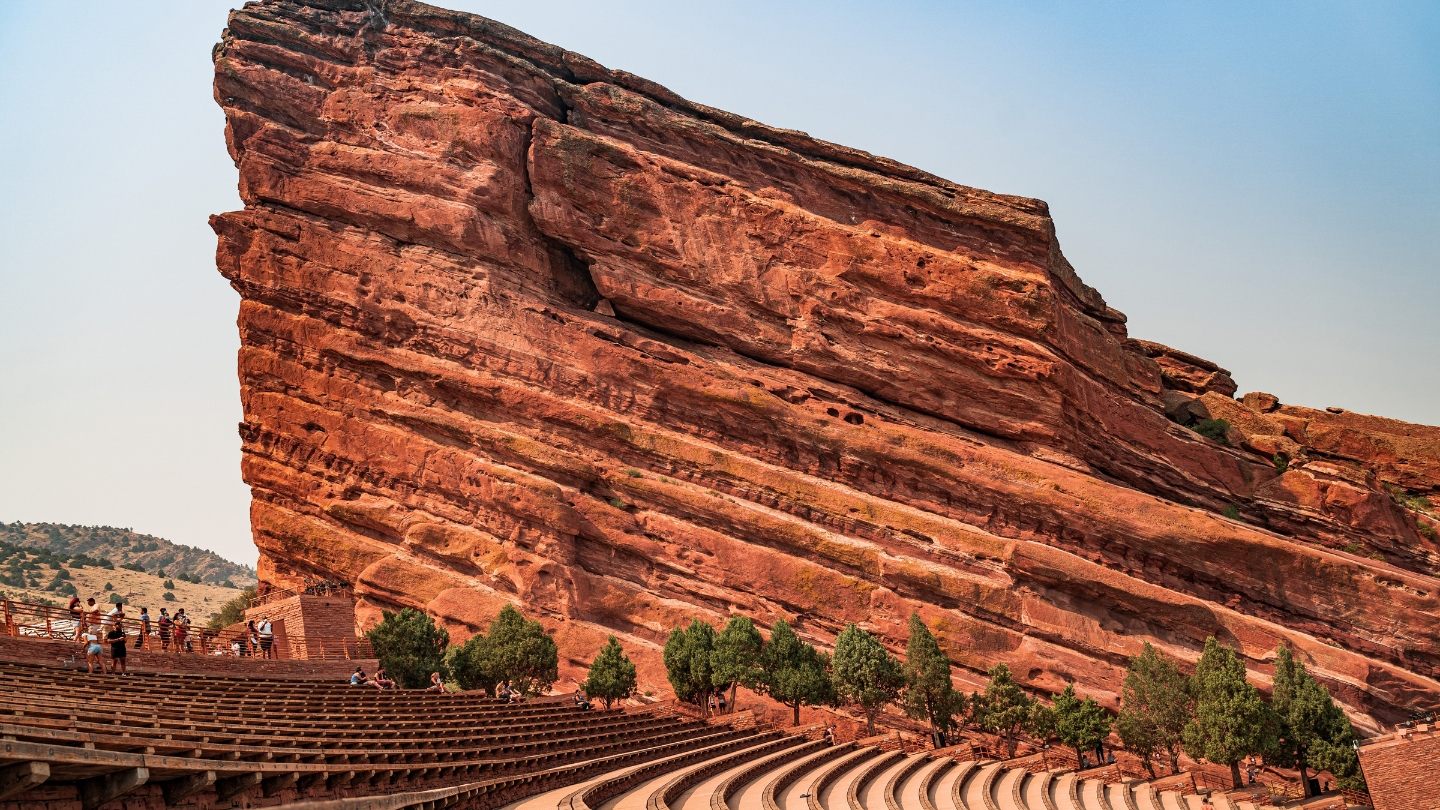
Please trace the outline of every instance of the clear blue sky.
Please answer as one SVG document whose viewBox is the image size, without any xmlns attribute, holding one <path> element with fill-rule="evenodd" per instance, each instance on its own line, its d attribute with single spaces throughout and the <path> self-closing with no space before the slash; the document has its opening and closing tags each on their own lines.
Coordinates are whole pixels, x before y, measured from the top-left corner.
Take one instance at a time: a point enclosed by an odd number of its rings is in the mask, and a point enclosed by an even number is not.
<svg viewBox="0 0 1440 810">
<path fill-rule="evenodd" d="M 606 64 L 648 77 L 698 101 L 901 160 L 958 182 L 1050 201 L 1064 249 L 1083 277 L 1130 317 L 1131 333 L 1209 357 L 1232 370 L 1243 391 L 1266 390 L 1296 404 L 1343 407 L 1440 425 L 1440 3 L 725 2 L 707 3 L 537 0 L 453 1 L 450 5 L 485 14 Z M 237 208 L 236 176 L 223 147 L 221 114 L 210 98 L 210 54 L 232 2 L 9 2 L 0 3 L 0 519 L 128 526 L 253 562 L 247 519 L 248 492 L 239 479 L 236 296 L 215 270 L 207 214 Z"/>
</svg>

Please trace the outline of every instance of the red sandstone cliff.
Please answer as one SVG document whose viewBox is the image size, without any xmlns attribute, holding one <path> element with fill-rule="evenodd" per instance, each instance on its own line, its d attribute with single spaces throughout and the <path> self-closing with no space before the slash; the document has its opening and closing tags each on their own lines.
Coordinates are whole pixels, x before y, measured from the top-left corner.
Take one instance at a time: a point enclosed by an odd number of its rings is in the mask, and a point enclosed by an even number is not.
<svg viewBox="0 0 1440 810">
<path fill-rule="evenodd" d="M 407 2 L 265 0 L 235 13 L 215 53 L 216 85 L 246 210 L 214 217 L 219 269 L 240 293 L 243 466 L 264 581 L 282 584 L 306 573 L 355 582 L 368 618 L 381 606 L 421 605 L 464 634 L 512 600 L 546 620 L 571 661 L 587 660 L 611 631 L 642 655 L 687 617 L 785 616 L 822 644 L 850 620 L 902 643 L 907 613 L 919 608 L 958 664 L 973 674 L 1004 660 L 1031 686 L 1053 690 L 1069 679 L 1112 700 L 1126 659 L 1148 640 L 1189 659 L 1210 634 L 1238 647 L 1262 682 L 1275 644 L 1285 639 L 1358 715 L 1387 720 L 1418 698 L 1440 695 L 1440 560 L 1424 495 L 1440 492 L 1440 429 L 1290 406 L 1254 393 L 1237 402 L 1228 372 L 1198 357 L 1126 336 L 1125 321 L 1064 260 L 1044 202 L 965 188 L 901 164 L 685 101 L 659 86 L 478 17 Z M 1223 417 L 1232 427 L 1221 442 L 1182 425 Z"/>
</svg>

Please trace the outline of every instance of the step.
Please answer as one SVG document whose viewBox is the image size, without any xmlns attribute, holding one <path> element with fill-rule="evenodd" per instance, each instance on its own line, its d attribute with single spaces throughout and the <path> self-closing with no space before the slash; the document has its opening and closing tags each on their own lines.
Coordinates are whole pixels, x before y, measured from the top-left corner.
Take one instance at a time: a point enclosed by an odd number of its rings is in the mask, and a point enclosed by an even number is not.
<svg viewBox="0 0 1440 810">
<path fill-rule="evenodd" d="M 1022 768 L 1006 768 L 994 780 L 990 796 L 994 810 L 1024 810 L 1023 799 L 1020 795 L 1020 788 L 1029 772 Z"/>
<path fill-rule="evenodd" d="M 887 797 L 895 786 L 893 781 L 914 764 L 913 759 L 902 754 L 872 778 L 859 794 L 861 810 L 891 810 L 890 806 L 894 800 Z"/>
<path fill-rule="evenodd" d="M 1083 810 L 1080 801 L 1078 787 L 1078 778 L 1074 772 L 1059 774 L 1051 783 L 1051 800 L 1056 810 Z"/>
<path fill-rule="evenodd" d="M 928 789 L 927 776 L 938 768 L 942 768 L 953 762 L 947 758 L 936 758 L 926 751 L 911 757 L 911 767 L 896 780 L 887 802 L 888 810 L 925 810 L 922 804 L 920 793 L 923 785 Z"/>
<path fill-rule="evenodd" d="M 993 790 L 993 782 L 1006 767 L 1000 761 L 983 765 L 976 773 L 963 787 L 958 805 L 959 810 L 990 810 L 986 800 L 987 795 Z"/>
<path fill-rule="evenodd" d="M 1084 779 L 1079 782 L 1078 790 L 1083 810 L 1112 810 L 1108 802 L 1104 782 L 1092 779 Z"/>
<path fill-rule="evenodd" d="M 851 743 L 845 745 L 828 747 L 787 767 L 767 780 L 761 796 L 762 810 L 807 810 L 807 803 L 809 787 L 815 773 L 835 760 L 850 754 Z"/>
<path fill-rule="evenodd" d="M 1162 810 L 1158 797 L 1154 788 L 1148 784 L 1142 783 L 1133 787 L 1132 794 L 1137 810 Z"/>
<path fill-rule="evenodd" d="M 1024 810 L 1054 810 L 1049 798 L 1050 783 L 1054 778 L 1053 774 L 1046 772 L 1029 775 L 1021 788 Z"/>
<path fill-rule="evenodd" d="M 903 761 L 903 753 L 896 751 L 887 751 L 869 761 L 864 767 L 857 770 L 849 780 L 846 789 L 844 806 L 851 810 L 867 810 L 862 800 L 870 789 L 878 784 L 882 789 L 884 782 L 879 779 L 880 775 Z M 870 810 L 884 810 L 883 797 L 877 793 L 878 807 Z"/>
<path fill-rule="evenodd" d="M 1133 794 L 1128 783 L 1122 782 L 1116 782 L 1106 786 L 1106 795 L 1112 810 L 1138 810 L 1135 804 Z M 1229 808 L 1225 810 L 1233 810 Z"/>
<path fill-rule="evenodd" d="M 967 761 L 957 763 L 952 767 L 941 773 L 932 780 L 929 795 L 922 798 L 922 806 L 929 810 L 957 810 L 954 797 L 957 786 L 963 782 L 975 767 L 975 762 Z"/>
<path fill-rule="evenodd" d="M 807 806 L 808 810 L 849 810 L 846 800 L 847 792 L 851 782 L 871 761 L 885 753 L 874 747 L 868 747 L 861 750 L 855 755 L 846 758 L 820 773 L 813 782 Z"/>
<path fill-rule="evenodd" d="M 1158 796 L 1161 810 L 1189 810 L 1187 805 L 1183 801 L 1183 797 L 1178 792 L 1171 790 L 1163 790 L 1158 792 Z"/>
</svg>

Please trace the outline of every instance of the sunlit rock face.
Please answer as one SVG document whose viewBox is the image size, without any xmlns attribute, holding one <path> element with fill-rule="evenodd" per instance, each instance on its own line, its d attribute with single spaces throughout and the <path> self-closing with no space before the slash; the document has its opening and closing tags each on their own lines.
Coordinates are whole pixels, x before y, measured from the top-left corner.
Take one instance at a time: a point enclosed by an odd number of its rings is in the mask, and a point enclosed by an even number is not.
<svg viewBox="0 0 1440 810">
<path fill-rule="evenodd" d="M 641 662 L 643 679 L 663 685 L 656 652 L 669 628 L 693 618 L 786 618 L 822 645 L 853 620 L 902 645 L 909 612 L 919 610 L 969 681 L 1001 661 L 1031 687 L 1056 691 L 1068 680 L 1114 704 L 1125 662 L 1146 640 L 1190 661 L 1210 634 L 1238 647 L 1261 684 L 1283 639 L 1368 727 L 1440 692 L 1437 551 L 1423 496 L 1440 488 L 1440 429 L 1283 405 L 1260 393 L 1237 400 L 1228 372 L 1196 356 L 1126 336 L 1125 319 L 1080 279 L 1061 253 L 1045 202 L 962 187 L 908 166 L 689 102 L 661 87 L 482 18 L 409 2 L 265 1 L 235 12 L 215 53 L 216 87 L 245 210 L 215 217 L 218 268 L 240 294 L 243 466 L 264 582 L 283 587 L 311 575 L 357 583 L 362 624 L 395 605 L 424 607 L 463 638 L 512 601 L 553 628 L 569 675 L 615 633 Z M 1229 424 L 1211 440 L 1183 426 L 1222 418 Z"/>
</svg>

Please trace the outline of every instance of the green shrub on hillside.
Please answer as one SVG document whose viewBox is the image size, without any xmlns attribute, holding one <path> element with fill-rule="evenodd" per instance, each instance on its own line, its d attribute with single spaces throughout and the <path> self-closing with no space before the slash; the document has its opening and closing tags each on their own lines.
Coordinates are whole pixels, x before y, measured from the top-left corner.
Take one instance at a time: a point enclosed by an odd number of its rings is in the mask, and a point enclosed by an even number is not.
<svg viewBox="0 0 1440 810">
<path fill-rule="evenodd" d="M 1189 428 L 1196 433 L 1204 437 L 1228 446 L 1230 445 L 1227 433 L 1230 427 L 1228 420 L 1222 419 L 1205 419 Z"/>
</svg>

